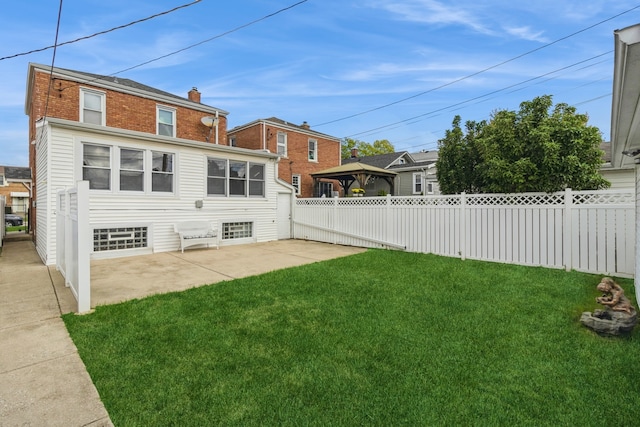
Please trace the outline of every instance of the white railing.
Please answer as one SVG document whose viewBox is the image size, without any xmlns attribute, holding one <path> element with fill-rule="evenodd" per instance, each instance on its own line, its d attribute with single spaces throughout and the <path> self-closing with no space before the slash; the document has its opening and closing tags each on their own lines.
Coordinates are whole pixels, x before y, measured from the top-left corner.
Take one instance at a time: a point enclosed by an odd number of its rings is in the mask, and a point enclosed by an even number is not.
<svg viewBox="0 0 640 427">
<path fill-rule="evenodd" d="M 70 288 L 78 304 L 78 313 L 90 311 L 90 257 L 92 237 L 89 225 L 89 181 L 80 181 L 76 188 L 62 190 L 57 193 L 56 214 L 56 266 L 65 279 L 65 285 Z"/>
<path fill-rule="evenodd" d="M 354 246 L 398 248 L 413 252 L 433 253 L 447 256 L 545 267 L 573 269 L 581 271 L 630 277 L 634 276 L 635 244 L 635 195 L 633 189 L 594 191 L 567 191 L 556 193 L 491 194 L 442 196 L 422 196 L 412 197 L 394 196 L 365 198 L 297 199 L 293 214 L 294 238 L 314 240 Z"/>
</svg>

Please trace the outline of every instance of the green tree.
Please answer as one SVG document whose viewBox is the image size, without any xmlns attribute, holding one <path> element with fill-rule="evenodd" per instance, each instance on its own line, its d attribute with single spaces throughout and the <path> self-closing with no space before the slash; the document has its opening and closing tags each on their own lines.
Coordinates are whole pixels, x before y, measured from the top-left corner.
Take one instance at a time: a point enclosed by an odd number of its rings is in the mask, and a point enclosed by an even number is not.
<svg viewBox="0 0 640 427">
<path fill-rule="evenodd" d="M 448 132 L 439 143 L 441 147 L 440 158 L 445 157 L 442 162 L 438 160 L 438 177 L 442 191 L 448 194 L 464 191 L 471 192 L 509 193 L 522 192 L 555 192 L 568 187 L 578 190 L 607 188 L 610 184 L 598 173 L 602 163 L 601 134 L 597 127 L 588 125 L 588 115 L 577 113 L 575 107 L 562 103 L 553 107 L 552 96 L 545 95 L 521 103 L 519 111 L 500 110 L 493 113 L 489 122 L 478 126 L 467 126 L 466 134 L 462 134 L 458 120 L 454 119 L 454 129 Z M 463 143 L 450 143 L 451 135 L 461 133 L 456 137 Z M 460 169 L 457 173 L 441 171 L 440 167 Z M 468 172 L 468 167 L 474 167 L 475 173 Z M 460 186 L 461 177 L 468 180 Z"/>
<path fill-rule="evenodd" d="M 395 152 L 395 149 L 392 143 L 387 140 L 375 140 L 372 144 L 362 141 L 350 138 L 343 138 L 341 145 L 341 150 L 342 158 L 345 159 L 351 157 L 351 150 L 357 147 L 359 156 L 369 156 Z"/>
<path fill-rule="evenodd" d="M 438 159 L 436 163 L 437 178 L 439 182 L 441 191 L 446 194 L 455 194 L 463 192 L 474 193 L 479 191 L 483 180 L 481 174 L 481 167 L 479 163 L 481 159 L 477 138 L 486 124 L 485 120 L 481 122 L 468 121 L 465 125 L 465 133 L 460 126 L 461 117 L 456 115 L 452 123 L 452 129 L 446 131 L 445 138 L 438 141 L 439 150 Z"/>
</svg>

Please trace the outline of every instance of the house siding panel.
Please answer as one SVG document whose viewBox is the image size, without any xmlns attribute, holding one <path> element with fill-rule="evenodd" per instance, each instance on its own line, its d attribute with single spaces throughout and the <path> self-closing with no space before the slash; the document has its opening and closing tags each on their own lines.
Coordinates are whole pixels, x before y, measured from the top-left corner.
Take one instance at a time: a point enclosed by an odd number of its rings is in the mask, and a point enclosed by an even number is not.
<svg viewBox="0 0 640 427">
<path fill-rule="evenodd" d="M 131 146 L 147 150 L 169 151 L 175 153 L 175 167 L 176 191 L 174 195 L 134 194 L 124 194 L 117 191 L 90 191 L 90 224 L 92 228 L 103 228 L 133 226 L 149 226 L 148 248 L 95 254 L 94 257 L 120 256 L 178 250 L 179 240 L 173 229 L 174 222 L 192 219 L 213 221 L 220 229 L 223 222 L 254 221 L 254 241 L 261 242 L 277 239 L 277 192 L 291 192 L 289 188 L 276 182 L 276 160 L 265 157 L 252 156 L 245 153 L 222 153 L 191 147 L 177 147 L 171 150 L 164 144 L 102 135 L 98 136 L 82 131 L 73 132 L 53 127 L 51 132 L 51 140 L 49 178 L 39 186 L 39 197 L 47 197 L 47 208 L 38 212 L 43 216 L 42 221 L 47 221 L 48 239 L 43 244 L 43 261 L 48 264 L 55 263 L 55 240 L 56 236 L 55 217 L 50 207 L 55 207 L 57 190 L 75 185 L 75 181 L 82 179 L 81 144 L 86 141 L 108 145 Z M 265 164 L 265 197 L 206 197 L 206 160 L 208 156 Z M 196 208 L 196 200 L 203 200 L 203 208 Z M 42 163 L 46 164 L 46 157 L 41 157 Z"/>
</svg>

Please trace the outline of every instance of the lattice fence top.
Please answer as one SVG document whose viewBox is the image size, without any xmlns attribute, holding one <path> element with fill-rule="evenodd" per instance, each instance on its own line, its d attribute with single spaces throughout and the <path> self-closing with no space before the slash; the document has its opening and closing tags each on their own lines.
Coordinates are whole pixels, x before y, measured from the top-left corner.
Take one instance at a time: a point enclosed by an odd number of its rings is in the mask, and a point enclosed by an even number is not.
<svg viewBox="0 0 640 427">
<path fill-rule="evenodd" d="M 477 206 L 528 206 L 551 205 L 560 205 L 564 204 L 565 193 L 522 193 L 520 194 L 490 194 L 468 195 L 466 201 L 466 205 Z"/>
<path fill-rule="evenodd" d="M 573 194 L 573 203 L 583 205 L 608 205 L 629 204 L 633 204 L 635 201 L 634 193 L 630 192 L 615 193 L 587 192 L 577 192 Z"/>
<path fill-rule="evenodd" d="M 400 196 L 375 197 L 317 198 L 296 200 L 297 206 L 384 206 L 460 206 L 464 197 L 465 205 L 476 207 L 488 207 L 505 206 L 516 207 L 539 206 L 551 206 L 562 207 L 565 203 L 566 195 L 570 194 L 574 205 L 605 205 L 609 206 L 635 204 L 635 195 L 632 189 L 626 190 L 573 191 L 550 193 L 489 194 L 455 195 Z"/>
</svg>

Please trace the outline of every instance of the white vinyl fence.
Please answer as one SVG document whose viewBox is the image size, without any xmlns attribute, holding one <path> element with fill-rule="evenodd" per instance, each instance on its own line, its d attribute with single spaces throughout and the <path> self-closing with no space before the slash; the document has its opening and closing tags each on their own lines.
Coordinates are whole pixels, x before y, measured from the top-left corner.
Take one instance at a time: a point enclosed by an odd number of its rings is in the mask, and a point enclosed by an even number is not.
<svg viewBox="0 0 640 427">
<path fill-rule="evenodd" d="M 59 191 L 57 195 L 56 210 L 56 266 L 65 279 L 65 285 L 70 288 L 78 303 L 77 313 L 90 312 L 90 257 L 92 238 L 89 225 L 89 181 L 80 181 L 76 188 Z"/>
<path fill-rule="evenodd" d="M 573 191 L 568 188 L 565 192 L 551 193 L 494 194 L 406 197 L 405 196 L 297 199 L 293 214 L 294 238 L 320 241 L 353 246 L 397 248 L 413 252 L 432 253 L 447 256 L 534 266 L 571 269 L 600 274 L 633 277 L 635 254 L 635 193 L 632 189 L 593 191 Z"/>
</svg>

